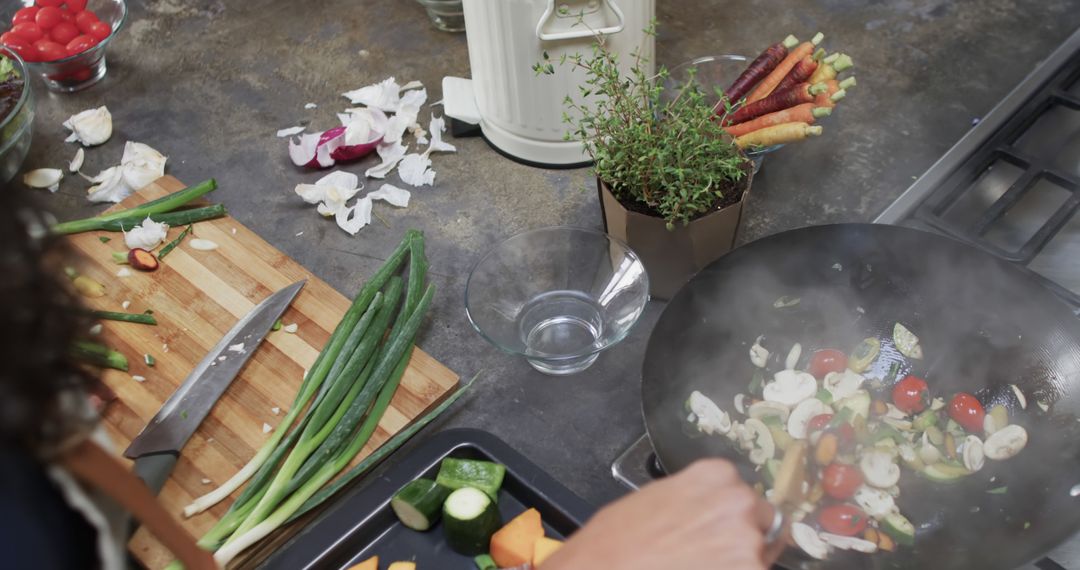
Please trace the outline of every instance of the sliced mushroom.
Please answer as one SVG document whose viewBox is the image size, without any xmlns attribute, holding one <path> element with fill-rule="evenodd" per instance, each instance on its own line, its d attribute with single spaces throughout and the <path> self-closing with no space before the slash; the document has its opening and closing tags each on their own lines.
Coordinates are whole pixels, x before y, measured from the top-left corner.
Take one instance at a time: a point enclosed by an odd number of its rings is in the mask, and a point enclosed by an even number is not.
<svg viewBox="0 0 1080 570">
<path fill-rule="evenodd" d="M 865 380 L 864 376 L 849 369 L 839 372 L 833 372 L 826 375 L 823 381 L 823 385 L 832 395 L 834 400 L 842 399 L 850 396 L 856 393 L 862 386 Z"/>
<path fill-rule="evenodd" d="M 1012 424 L 1001 429 L 987 438 L 983 445 L 983 450 L 986 458 L 998 461 L 1005 460 L 1015 456 L 1025 447 L 1029 436 L 1022 426 Z"/>
<path fill-rule="evenodd" d="M 829 414 L 833 413 L 831 407 L 816 398 L 810 398 L 797 405 L 792 411 L 787 422 L 787 429 L 790 436 L 796 439 L 806 439 L 807 435 L 807 426 L 810 420 L 815 417 L 824 414 Z"/>
<path fill-rule="evenodd" d="M 852 550 L 864 553 L 875 553 L 878 549 L 878 545 L 870 541 L 854 537 L 838 535 L 824 532 L 820 534 L 820 539 L 828 545 L 844 550 Z"/>
<path fill-rule="evenodd" d="M 760 344 L 764 337 L 759 335 L 751 347 L 749 352 L 752 363 L 759 368 L 764 368 L 766 365 L 770 354 L 771 353 Z"/>
<path fill-rule="evenodd" d="M 752 439 L 753 449 L 750 450 L 749 457 L 752 463 L 756 465 L 762 465 L 767 461 L 775 456 L 775 444 L 771 434 L 767 426 L 759 420 L 752 418 L 745 421 L 745 426 L 752 434 Z"/>
<path fill-rule="evenodd" d="M 741 423 L 737 422 L 733 422 L 730 430 L 724 435 L 733 442 L 737 442 L 740 433 L 745 430 Z"/>
<path fill-rule="evenodd" d="M 854 497 L 854 502 L 870 516 L 876 519 L 880 519 L 896 510 L 896 505 L 893 496 L 886 490 L 879 489 L 864 485 L 856 491 Z"/>
<path fill-rule="evenodd" d="M 1017 399 L 1020 405 L 1021 409 L 1026 409 L 1027 403 L 1025 396 L 1018 386 L 1014 384 L 1009 385 Z"/>
<path fill-rule="evenodd" d="M 971 472 L 978 472 L 983 466 L 985 461 L 984 452 L 984 446 L 982 440 L 974 435 L 968 435 L 965 439 L 962 446 L 962 457 L 964 466 Z"/>
<path fill-rule="evenodd" d="M 802 347 L 800 343 L 795 343 L 790 350 L 785 361 L 785 368 L 790 370 L 794 369 L 798 362 L 802 352 Z"/>
<path fill-rule="evenodd" d="M 930 408 L 933 411 L 937 411 L 945 407 L 945 402 L 943 398 L 939 397 L 936 397 L 931 401 Z"/>
<path fill-rule="evenodd" d="M 761 420 L 766 417 L 775 416 L 779 418 L 781 422 L 786 422 L 790 414 L 790 407 L 779 403 L 768 401 L 760 401 L 750 405 L 747 409 L 747 415 L 752 418 Z"/>
<path fill-rule="evenodd" d="M 696 416 L 696 423 L 698 430 L 709 435 L 726 433 L 730 430 L 732 425 L 729 415 L 718 407 L 713 401 L 699 392 L 694 390 L 687 400 L 686 405 L 690 412 Z"/>
<path fill-rule="evenodd" d="M 790 370 L 783 370 L 775 374 L 774 381 L 766 385 L 763 390 L 764 400 L 780 403 L 789 406 L 794 406 L 805 400 L 815 396 L 818 388 L 816 379 L 809 373 Z"/>
<path fill-rule="evenodd" d="M 791 525 L 792 537 L 795 543 L 808 555 L 819 560 L 825 560 L 828 555 L 828 546 L 813 528 L 806 524 L 800 522 L 796 522 Z"/>
<path fill-rule="evenodd" d="M 864 453 L 860 461 L 860 469 L 866 482 L 875 487 L 886 489 L 896 484 L 900 477 L 900 469 L 889 453 L 878 450 L 871 450 Z"/>
</svg>

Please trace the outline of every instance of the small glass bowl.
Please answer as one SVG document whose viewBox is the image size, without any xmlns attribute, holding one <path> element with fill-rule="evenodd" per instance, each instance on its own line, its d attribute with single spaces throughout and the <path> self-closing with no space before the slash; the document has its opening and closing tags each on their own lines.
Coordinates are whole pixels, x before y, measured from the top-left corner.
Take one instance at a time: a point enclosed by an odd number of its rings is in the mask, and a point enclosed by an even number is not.
<svg viewBox="0 0 1080 570">
<path fill-rule="evenodd" d="M 49 62 L 27 62 L 27 66 L 36 74 L 40 76 L 48 89 L 55 92 L 69 93 L 88 88 L 102 79 L 107 71 L 105 55 L 106 47 L 116 36 L 125 23 L 127 16 L 127 8 L 125 0 L 88 0 L 87 9 L 93 11 L 101 21 L 109 24 L 112 30 L 110 35 L 90 49 L 80 54 Z M 15 9 L 33 5 L 33 0 L 25 0 L 15 5 Z M 9 22 L 15 10 L 11 10 L 3 14 L 1 22 Z"/>
<path fill-rule="evenodd" d="M 482 337 L 507 353 L 524 356 L 536 370 L 549 375 L 568 375 L 586 370 L 597 358 L 599 353 L 625 338 L 639 318 L 649 298 L 648 278 L 641 260 L 627 245 L 600 231 L 568 227 L 548 227 L 518 234 L 504 241 L 482 257 L 471 272 L 466 285 L 466 311 L 469 321 Z"/>
<path fill-rule="evenodd" d="M 460 32 L 465 31 L 465 23 L 462 0 L 417 0 L 426 10 L 430 19 L 435 27 L 440 30 L 450 32 Z"/>
<path fill-rule="evenodd" d="M 664 94 L 675 93 L 691 79 L 690 71 L 694 71 L 694 82 L 701 86 L 703 92 L 707 94 L 709 103 L 715 105 L 720 99 L 718 90 L 722 91 L 731 85 L 748 64 L 748 58 L 740 55 L 715 55 L 699 57 L 683 63 L 669 70 L 669 74 L 664 84 Z M 753 161 L 755 173 L 759 170 L 765 155 L 775 151 L 784 146 L 780 144 L 745 151 L 747 156 Z"/>
<path fill-rule="evenodd" d="M 32 125 L 35 112 L 35 103 L 26 64 L 12 49 L 0 45 L 0 52 L 12 61 L 18 74 L 23 78 L 23 88 L 19 99 L 15 106 L 6 117 L 0 117 L 0 183 L 7 185 L 17 175 L 30 148 L 32 140 Z"/>
</svg>

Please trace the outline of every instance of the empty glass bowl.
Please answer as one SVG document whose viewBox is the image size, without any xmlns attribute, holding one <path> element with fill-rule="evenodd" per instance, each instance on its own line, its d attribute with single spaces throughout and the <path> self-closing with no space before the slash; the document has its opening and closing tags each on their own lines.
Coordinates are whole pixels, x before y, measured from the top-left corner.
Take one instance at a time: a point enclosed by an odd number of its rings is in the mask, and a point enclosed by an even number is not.
<svg viewBox="0 0 1080 570">
<path fill-rule="evenodd" d="M 669 75 L 664 84 L 664 97 L 670 97 L 691 79 L 691 70 L 693 74 L 693 79 L 707 95 L 707 101 L 714 106 L 720 99 L 718 90 L 725 90 L 744 71 L 749 64 L 748 58 L 738 55 L 715 55 L 700 57 L 681 64 L 669 70 Z M 746 155 L 754 162 L 754 173 L 758 171 L 765 155 L 777 150 L 784 145 L 773 145 L 768 147 L 747 150 Z"/>
<path fill-rule="evenodd" d="M 419 3 L 424 6 L 433 25 L 440 30 L 451 32 L 460 32 L 465 30 L 465 21 L 462 0 L 418 0 Z"/>
<path fill-rule="evenodd" d="M 107 71 L 105 53 L 108 45 L 116 36 L 126 21 L 127 9 L 125 0 L 88 0 L 86 8 L 93 11 L 102 22 L 109 24 L 112 30 L 111 34 L 91 48 L 79 54 L 50 62 L 26 62 L 32 72 L 39 75 L 48 89 L 57 92 L 74 92 L 90 87 L 102 79 Z M 24 0 L 16 3 L 0 15 L 0 24 L 9 23 L 16 9 L 33 4 L 33 0 Z"/>
<path fill-rule="evenodd" d="M 524 356 L 537 371 L 552 375 L 566 375 L 583 371 L 595 361 L 600 352 L 625 338 L 639 318 L 648 300 L 648 278 L 640 258 L 625 244 L 600 231 L 568 227 L 549 227 L 518 234 L 499 244 L 479 261 L 470 275 L 466 287 L 466 311 L 471 324 L 485 339 L 506 352 Z"/>
</svg>

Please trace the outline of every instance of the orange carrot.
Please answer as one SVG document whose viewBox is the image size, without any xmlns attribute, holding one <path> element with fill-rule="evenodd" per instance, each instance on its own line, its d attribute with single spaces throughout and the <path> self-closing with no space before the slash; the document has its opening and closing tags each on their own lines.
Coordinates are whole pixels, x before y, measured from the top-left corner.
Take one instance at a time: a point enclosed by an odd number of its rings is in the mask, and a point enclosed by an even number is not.
<svg viewBox="0 0 1080 570">
<path fill-rule="evenodd" d="M 821 126 L 812 126 L 803 122 L 791 122 L 767 127 L 736 138 L 736 143 L 740 148 L 755 147 L 763 147 L 803 140 L 808 137 L 821 135 L 823 130 Z"/>
<path fill-rule="evenodd" d="M 825 81 L 829 79 L 835 79 L 839 73 L 853 66 L 853 61 L 847 54 L 832 54 L 822 62 L 810 78 L 810 83 L 815 83 Z"/>
<path fill-rule="evenodd" d="M 738 137 L 763 128 L 784 123 L 801 122 L 813 124 L 817 118 L 827 116 L 831 113 L 831 109 L 827 107 L 815 107 L 813 103 L 804 103 L 784 110 L 764 115 L 753 120 L 724 128 L 732 137 Z"/>
<path fill-rule="evenodd" d="M 815 48 L 823 39 L 824 35 L 818 32 L 810 42 L 804 42 L 792 50 L 788 54 L 758 85 L 747 97 L 747 104 L 761 99 L 772 93 L 776 87 L 795 66 L 802 59 L 813 54 Z"/>
</svg>

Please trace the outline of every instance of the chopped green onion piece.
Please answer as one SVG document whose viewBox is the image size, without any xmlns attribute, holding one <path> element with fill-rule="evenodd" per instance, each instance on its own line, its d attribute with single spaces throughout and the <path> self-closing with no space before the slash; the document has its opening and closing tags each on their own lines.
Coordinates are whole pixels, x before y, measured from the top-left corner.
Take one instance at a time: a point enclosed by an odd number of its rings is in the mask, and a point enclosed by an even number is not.
<svg viewBox="0 0 1080 570">
<path fill-rule="evenodd" d="M 162 259 L 178 246 L 182 241 L 192 230 L 193 226 L 189 224 L 186 229 L 182 232 L 173 240 L 163 247 L 158 254 L 158 260 Z"/>
<path fill-rule="evenodd" d="M 1025 521 L 1025 522 L 1023 527 L 1025 531 L 1031 527 L 1031 525 L 1030 521 Z"/>
<path fill-rule="evenodd" d="M 95 310 L 90 312 L 94 318 L 126 322 L 150 325 L 157 325 L 156 319 L 152 316 L 148 314 L 128 313 Z"/>
<path fill-rule="evenodd" d="M 148 354 L 144 354 L 144 361 L 146 365 L 151 367 L 155 366 L 156 362 L 156 361 L 152 355 Z"/>
<path fill-rule="evenodd" d="M 1007 490 L 1007 486 L 1001 486 L 987 491 L 988 494 L 1001 495 L 1006 494 Z"/>
<path fill-rule="evenodd" d="M 109 243 L 111 240 L 111 238 L 106 236 L 99 236 L 98 240 L 102 243 Z"/>
<path fill-rule="evenodd" d="M 186 419 L 188 418 L 188 414 L 187 410 L 182 410 L 180 414 L 180 416 L 182 419 Z"/>
<path fill-rule="evenodd" d="M 282 320 L 282 319 L 278 318 L 274 323 L 271 328 L 271 331 L 277 331 L 281 329 L 283 325 Z"/>
<path fill-rule="evenodd" d="M 119 264 L 129 264 L 128 258 L 128 254 L 123 252 L 112 252 L 111 256 L 114 263 Z"/>
</svg>

